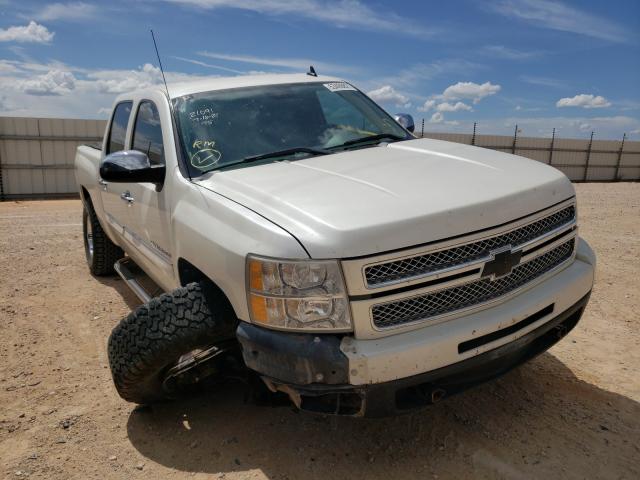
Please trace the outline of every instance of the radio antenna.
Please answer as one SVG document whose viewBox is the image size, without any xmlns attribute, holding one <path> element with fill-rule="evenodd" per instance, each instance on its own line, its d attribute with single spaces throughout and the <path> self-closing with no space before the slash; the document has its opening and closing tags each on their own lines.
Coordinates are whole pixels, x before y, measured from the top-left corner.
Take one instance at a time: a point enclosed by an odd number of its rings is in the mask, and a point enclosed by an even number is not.
<svg viewBox="0 0 640 480">
<path fill-rule="evenodd" d="M 150 29 L 151 35 L 153 40 L 154 46 L 157 56 L 162 76 L 166 91 L 168 99 L 170 100 L 170 96 L 166 80 L 164 73 L 163 68 L 156 41 L 154 33 L 152 29 Z"/>
</svg>

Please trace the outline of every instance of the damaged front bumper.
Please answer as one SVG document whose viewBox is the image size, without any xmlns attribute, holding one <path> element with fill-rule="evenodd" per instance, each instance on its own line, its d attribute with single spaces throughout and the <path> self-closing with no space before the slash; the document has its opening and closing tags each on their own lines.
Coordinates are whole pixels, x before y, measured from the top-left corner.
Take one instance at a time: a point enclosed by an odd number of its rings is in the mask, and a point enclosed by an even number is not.
<svg viewBox="0 0 640 480">
<path fill-rule="evenodd" d="M 590 296 L 590 292 L 577 302 L 537 328 L 511 342 L 454 364 L 416 375 L 391 381 L 362 385 L 349 384 L 349 359 L 340 349 L 341 337 L 336 335 L 320 335 L 277 332 L 241 322 L 237 332 L 247 366 L 259 373 L 268 387 L 273 391 L 285 392 L 299 409 L 316 413 L 376 417 L 400 414 L 437 402 L 443 398 L 502 375 L 548 349 L 574 328 L 580 319 Z"/>
</svg>

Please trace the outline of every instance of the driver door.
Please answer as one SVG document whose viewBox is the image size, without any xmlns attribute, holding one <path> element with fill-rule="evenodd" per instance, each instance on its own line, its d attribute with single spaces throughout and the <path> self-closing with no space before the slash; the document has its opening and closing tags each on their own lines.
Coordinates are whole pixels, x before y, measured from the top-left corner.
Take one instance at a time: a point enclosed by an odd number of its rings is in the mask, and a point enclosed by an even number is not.
<svg viewBox="0 0 640 480">
<path fill-rule="evenodd" d="M 170 209 L 166 189 L 161 187 L 159 191 L 154 183 L 126 183 L 131 201 L 129 205 L 130 223 L 125 229 L 125 237 L 134 250 L 131 255 L 139 266 L 159 284 L 164 287 L 173 276 L 172 252 L 170 229 Z M 152 100 L 141 100 L 136 109 L 131 137 L 131 149 L 145 153 L 148 157 L 151 165 L 165 165 L 164 147 L 161 120 L 157 107 Z"/>
<path fill-rule="evenodd" d="M 124 238 L 124 232 L 126 227 L 130 222 L 130 204 L 127 199 L 129 191 L 130 184 L 120 183 L 109 183 L 99 178 L 100 189 L 100 193 L 104 209 L 107 226 L 115 235 L 119 240 Z M 116 105 L 112 118 L 108 136 L 104 151 L 104 157 L 112 153 L 124 150 L 126 143 L 126 136 L 131 115 L 133 103 L 132 101 L 125 101 Z"/>
</svg>

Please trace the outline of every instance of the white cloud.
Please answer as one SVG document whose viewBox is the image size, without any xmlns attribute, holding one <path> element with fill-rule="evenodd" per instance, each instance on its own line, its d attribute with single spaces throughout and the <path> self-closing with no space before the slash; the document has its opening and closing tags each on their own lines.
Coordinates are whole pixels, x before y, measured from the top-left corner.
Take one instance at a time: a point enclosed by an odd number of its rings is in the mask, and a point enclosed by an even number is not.
<svg viewBox="0 0 640 480">
<path fill-rule="evenodd" d="M 474 104 L 478 104 L 484 98 L 496 94 L 501 88 L 501 86 L 490 82 L 479 84 L 472 82 L 459 82 L 446 88 L 442 94 L 433 95 L 417 108 L 418 111 L 426 112 L 435 110 L 430 119 L 430 123 L 441 123 L 456 126 L 459 122 L 451 121 L 445 121 L 443 112 L 473 111 L 471 106 L 461 101 L 455 101 L 461 99 L 467 99 L 472 100 Z"/>
<path fill-rule="evenodd" d="M 637 36 L 620 25 L 604 18 L 600 15 L 594 15 L 566 5 L 558 1 L 544 0 L 501 0 L 493 3 L 487 2 L 488 7 L 496 13 L 509 17 L 518 19 L 538 27 L 579 34 L 608 41 L 629 43 Z"/>
<path fill-rule="evenodd" d="M 12 26 L 6 29 L 0 29 L 0 42 L 19 42 L 42 43 L 49 43 L 53 38 L 55 34 L 54 32 L 50 32 L 46 27 L 31 20 L 27 26 Z"/>
<path fill-rule="evenodd" d="M 160 69 L 150 64 L 144 64 L 139 70 L 103 70 L 90 73 L 87 78 L 95 81 L 95 86 L 100 93 L 117 94 L 140 89 L 148 87 L 155 84 L 160 84 L 162 80 Z"/>
<path fill-rule="evenodd" d="M 435 107 L 436 103 L 437 103 L 436 100 L 430 99 L 425 101 L 423 105 L 420 107 L 418 107 L 418 111 L 423 111 L 425 112 L 430 110 Z"/>
<path fill-rule="evenodd" d="M 595 96 L 591 94 L 580 94 L 573 97 L 560 98 L 556 103 L 556 107 L 560 108 L 567 107 L 580 107 L 588 109 L 595 108 L 605 108 L 611 106 L 611 103 L 605 98 L 601 96 Z"/>
<path fill-rule="evenodd" d="M 543 77 L 527 75 L 521 75 L 520 78 L 523 81 L 530 84 L 535 85 L 557 88 L 564 88 L 566 84 L 556 79 L 547 77 Z"/>
<path fill-rule="evenodd" d="M 377 102 L 384 103 L 393 103 L 397 106 L 406 106 L 409 102 L 409 98 L 406 96 L 396 91 L 393 87 L 389 85 L 385 85 L 375 90 L 368 92 L 367 95 Z"/>
<path fill-rule="evenodd" d="M 438 124 L 450 126 L 459 126 L 460 122 L 454 120 L 450 120 L 450 121 L 445 120 L 443 113 L 439 112 L 435 112 L 431 117 L 429 120 L 430 125 L 431 124 Z"/>
<path fill-rule="evenodd" d="M 501 85 L 495 85 L 490 82 L 486 82 L 482 84 L 478 84 L 473 82 L 459 82 L 446 88 L 442 95 L 443 98 L 451 100 L 464 99 L 471 99 L 475 105 L 484 98 L 495 94 L 501 89 Z"/>
<path fill-rule="evenodd" d="M 0 74 L 6 74 L 18 72 L 19 70 L 14 64 L 7 60 L 0 59 Z"/>
<path fill-rule="evenodd" d="M 54 62 L 42 64 L 31 62 L 12 60 L 0 61 L 0 67 L 10 65 L 11 72 L 0 74 L 0 91 L 10 99 L 10 104 L 3 106 L 3 115 L 12 116 L 31 116 L 73 118 L 89 118 L 104 117 L 104 109 L 110 110 L 117 93 L 124 91 L 137 89 L 149 85 L 162 83 L 158 68 L 148 65 L 129 70 L 87 69 Z M 203 80 L 212 76 L 194 75 L 173 71 L 165 71 L 169 87 L 175 82 Z"/>
<path fill-rule="evenodd" d="M 483 47 L 480 51 L 487 56 L 509 60 L 523 60 L 542 55 L 541 52 L 535 51 L 525 51 L 513 49 L 502 45 L 488 45 Z"/>
<path fill-rule="evenodd" d="M 216 69 L 224 71 L 231 73 L 240 74 L 246 74 L 247 72 L 234 69 L 222 66 L 212 64 L 193 59 L 177 56 L 172 56 L 172 58 L 179 60 L 196 65 L 201 66 L 208 68 Z"/>
<path fill-rule="evenodd" d="M 626 100 L 622 100 L 615 102 L 615 104 L 619 109 L 623 111 L 636 110 L 640 110 L 640 101 L 632 100 L 624 99 Z"/>
<path fill-rule="evenodd" d="M 325 74 L 335 72 L 354 73 L 358 71 L 355 68 L 338 64 L 319 61 L 313 59 L 268 57 L 237 54 L 231 54 L 202 51 L 198 55 L 219 60 L 272 67 L 289 70 L 294 70 L 302 73 L 308 71 L 310 65 L 313 65 L 316 70 L 319 74 Z"/>
<path fill-rule="evenodd" d="M 424 84 L 427 81 L 438 76 L 456 74 L 465 74 L 483 68 L 482 65 L 465 60 L 457 59 L 449 59 L 447 60 L 439 60 L 428 64 L 420 63 L 412 65 L 391 76 L 383 77 L 380 81 L 385 84 L 389 84 L 401 87 L 407 87 Z"/>
<path fill-rule="evenodd" d="M 68 3 L 53 3 L 47 5 L 39 11 L 32 14 L 32 17 L 41 21 L 54 21 L 58 20 L 75 21 L 88 20 L 96 17 L 99 11 L 98 7 L 95 5 L 82 2 L 72 2 Z"/>
<path fill-rule="evenodd" d="M 420 111 L 428 111 L 434 109 L 438 112 L 446 112 L 469 111 L 473 111 L 472 107 L 462 102 L 451 103 L 447 102 L 439 102 L 434 99 L 426 100 L 422 106 L 417 108 Z M 441 97 L 440 95 L 435 97 Z"/>
<path fill-rule="evenodd" d="M 408 18 L 400 16 L 387 10 L 375 10 L 358 0 L 302 0 L 298 1 L 284 0 L 164 0 L 169 2 L 209 10 L 230 8 L 254 12 L 272 17 L 293 16 L 323 22 L 339 28 L 351 27 L 365 30 L 394 32 L 398 34 L 424 37 L 434 35 L 439 30 L 424 27 L 413 22 Z"/>
<path fill-rule="evenodd" d="M 69 71 L 51 70 L 49 72 L 30 80 L 25 80 L 19 84 L 19 88 L 25 93 L 32 95 L 39 95 L 43 96 L 52 95 L 60 95 L 69 92 L 75 88 L 76 80 L 73 74 Z"/>
<path fill-rule="evenodd" d="M 437 111 L 442 112 L 470 111 L 474 110 L 470 106 L 462 102 L 457 102 L 454 104 L 446 102 L 442 102 L 436 106 Z"/>
<path fill-rule="evenodd" d="M 440 112 L 435 112 L 431 117 L 429 121 L 429 123 L 442 123 L 444 120 L 444 115 Z"/>
</svg>

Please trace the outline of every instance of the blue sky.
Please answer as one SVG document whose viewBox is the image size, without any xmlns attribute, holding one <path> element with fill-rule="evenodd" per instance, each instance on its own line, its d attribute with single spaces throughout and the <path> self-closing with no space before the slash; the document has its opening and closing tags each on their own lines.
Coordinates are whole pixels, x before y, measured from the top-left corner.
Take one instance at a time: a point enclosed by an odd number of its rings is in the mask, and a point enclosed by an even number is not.
<svg viewBox="0 0 640 480">
<path fill-rule="evenodd" d="M 425 118 L 425 130 L 470 132 L 476 120 L 479 133 L 512 133 L 516 123 L 527 136 L 550 136 L 554 126 L 559 136 L 584 138 L 594 129 L 596 138 L 620 138 L 625 131 L 630 139 L 640 139 L 640 4 L 637 0 L 556 2 L 547 0 L 466 0 L 406 2 L 349 0 L 156 0 L 93 2 L 87 1 L 55 2 L 20 0 L 0 0 L 0 115 L 105 118 L 116 94 L 161 81 L 148 29 L 155 30 L 169 82 L 243 73 L 305 71 L 311 62 L 320 73 L 344 77 L 369 94 L 391 113 L 401 111 L 413 114 L 418 124 Z"/>
</svg>

